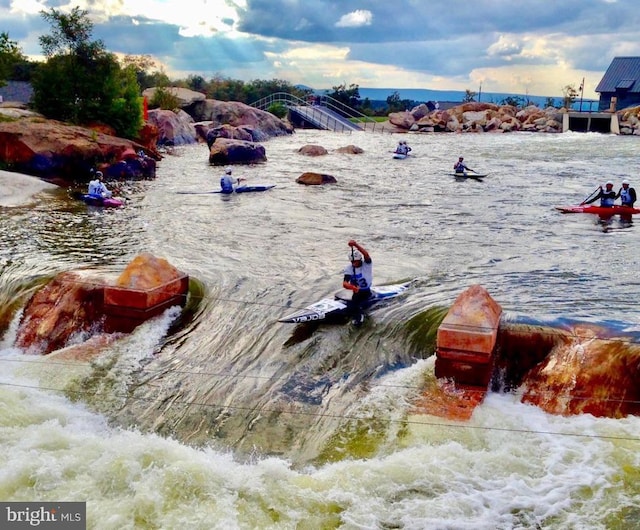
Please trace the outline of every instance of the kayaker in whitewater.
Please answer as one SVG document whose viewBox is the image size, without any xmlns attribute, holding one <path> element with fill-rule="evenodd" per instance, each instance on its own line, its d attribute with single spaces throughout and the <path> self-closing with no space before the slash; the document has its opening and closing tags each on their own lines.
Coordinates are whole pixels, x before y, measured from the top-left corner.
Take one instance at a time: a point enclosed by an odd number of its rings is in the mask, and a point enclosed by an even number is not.
<svg viewBox="0 0 640 530">
<path fill-rule="evenodd" d="M 607 181 L 604 188 L 600 186 L 598 194 L 594 197 L 588 200 L 581 203 L 581 205 L 590 204 L 600 199 L 600 206 L 607 208 L 613 207 L 617 194 L 613 189 L 613 185 L 614 185 L 612 181 Z"/>
<path fill-rule="evenodd" d="M 353 291 L 352 297 L 348 304 L 348 312 L 352 318 L 353 324 L 357 326 L 363 323 L 364 319 L 363 306 L 366 301 L 371 295 L 371 287 L 373 279 L 372 261 L 368 251 L 354 240 L 350 240 L 348 244 L 351 248 L 349 256 L 349 264 L 344 268 L 343 288 Z"/>
<path fill-rule="evenodd" d="M 100 170 L 95 173 L 95 178 L 89 182 L 88 189 L 88 194 L 91 195 L 98 196 L 101 198 L 109 198 L 112 196 L 112 192 L 109 191 L 103 181 L 103 174 Z"/>
<path fill-rule="evenodd" d="M 230 194 L 234 192 L 236 187 L 244 180 L 240 178 L 236 179 L 232 176 L 232 167 L 226 167 L 224 175 L 220 178 L 221 194 Z"/>
<path fill-rule="evenodd" d="M 463 157 L 459 157 L 458 161 L 454 164 L 453 168 L 455 173 L 464 174 L 468 171 L 473 171 L 464 164 L 464 159 Z"/>
<path fill-rule="evenodd" d="M 629 181 L 625 179 L 622 183 L 621 187 L 616 195 L 616 199 L 619 197 L 621 200 L 621 206 L 633 207 L 636 200 L 636 192 L 634 188 L 630 187 Z"/>
</svg>

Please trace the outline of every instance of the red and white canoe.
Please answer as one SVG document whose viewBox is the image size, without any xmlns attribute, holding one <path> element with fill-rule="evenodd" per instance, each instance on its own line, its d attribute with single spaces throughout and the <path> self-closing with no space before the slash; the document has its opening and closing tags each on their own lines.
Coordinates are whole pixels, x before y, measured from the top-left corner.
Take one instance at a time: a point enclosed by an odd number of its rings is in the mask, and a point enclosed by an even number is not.
<svg viewBox="0 0 640 530">
<path fill-rule="evenodd" d="M 555 206 L 556 209 L 563 213 L 584 213 L 595 214 L 603 216 L 626 215 L 640 214 L 640 208 L 617 205 L 608 208 L 599 206 L 589 205 L 578 205 L 576 206 Z"/>
</svg>

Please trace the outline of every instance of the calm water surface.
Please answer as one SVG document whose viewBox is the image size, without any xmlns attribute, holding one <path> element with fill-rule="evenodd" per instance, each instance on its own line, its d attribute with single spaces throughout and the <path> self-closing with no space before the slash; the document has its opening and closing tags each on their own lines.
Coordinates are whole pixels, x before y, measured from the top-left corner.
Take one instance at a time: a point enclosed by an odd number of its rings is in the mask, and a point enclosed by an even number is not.
<svg viewBox="0 0 640 530">
<path fill-rule="evenodd" d="M 232 196 L 176 192 L 217 189 L 221 169 L 209 166 L 204 145 L 183 147 L 161 160 L 156 181 L 126 185 L 128 204 L 123 210 L 90 209 L 69 199 L 63 191 L 41 193 L 30 206 L 0 209 L 0 301 L 6 309 L 48 276 L 67 269 L 113 277 L 142 250 L 162 257 L 192 277 L 191 314 L 181 331 L 171 329 L 177 310 L 145 324 L 90 365 L 25 356 L 11 346 L 20 313 L 12 318 L 0 341 L 0 444 L 0 500 L 86 500 L 91 528 L 476 528 L 631 528 L 640 523 L 640 420 L 550 416 L 510 395 L 490 395 L 466 425 L 417 413 L 411 405 L 434 372 L 429 341 L 416 339 L 408 322 L 421 313 L 435 322 L 468 285 L 483 284 L 511 318 L 566 319 L 612 324 L 627 330 L 639 329 L 638 224 L 556 211 L 554 205 L 578 204 L 602 182 L 626 178 L 638 161 L 637 139 L 593 134 L 406 135 L 415 156 L 401 162 L 390 158 L 399 136 L 302 131 L 266 142 L 268 163 L 234 170 L 251 183 L 276 183 L 270 192 Z M 292 340 L 297 327 L 278 323 L 276 319 L 338 290 L 352 237 L 372 253 L 376 284 L 414 280 L 403 299 L 373 310 L 364 328 L 326 326 Z M 458 155 L 488 178 L 459 182 L 448 174 Z M 339 181 L 334 185 L 307 188 L 294 181 L 305 170 L 331 174 Z M 309 159 L 296 153 L 305 144 L 322 144 L 330 154 Z M 361 155 L 339 154 L 335 150 L 351 143 L 364 149 Z"/>
</svg>

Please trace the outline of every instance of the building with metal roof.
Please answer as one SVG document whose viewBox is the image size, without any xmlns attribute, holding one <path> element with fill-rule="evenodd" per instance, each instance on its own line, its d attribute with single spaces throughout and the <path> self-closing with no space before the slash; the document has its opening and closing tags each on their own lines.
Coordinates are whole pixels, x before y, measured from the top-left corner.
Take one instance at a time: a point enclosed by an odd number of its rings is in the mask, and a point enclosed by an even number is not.
<svg viewBox="0 0 640 530">
<path fill-rule="evenodd" d="M 595 91 L 600 94 L 598 110 L 601 111 L 622 109 L 627 107 L 640 105 L 640 57 L 615 57 L 606 71 Z"/>
</svg>

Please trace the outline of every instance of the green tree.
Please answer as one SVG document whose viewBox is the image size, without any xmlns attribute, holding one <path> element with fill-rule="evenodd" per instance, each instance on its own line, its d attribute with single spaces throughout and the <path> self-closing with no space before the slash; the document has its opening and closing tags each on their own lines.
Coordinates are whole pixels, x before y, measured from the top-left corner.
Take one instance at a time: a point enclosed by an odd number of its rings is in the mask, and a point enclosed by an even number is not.
<svg viewBox="0 0 640 530">
<path fill-rule="evenodd" d="M 166 110 L 173 110 L 179 107 L 179 98 L 171 92 L 166 86 L 157 86 L 149 103 L 150 108 L 158 108 Z"/>
<path fill-rule="evenodd" d="M 462 102 L 465 103 L 471 102 L 475 102 L 475 98 L 477 94 L 475 91 L 472 91 L 468 89 L 465 90 L 465 95 L 463 98 Z"/>
<path fill-rule="evenodd" d="M 579 93 L 573 84 L 569 84 L 562 88 L 563 98 L 563 107 L 567 109 L 571 108 L 573 103 L 576 99 Z"/>
<path fill-rule="evenodd" d="M 135 68 L 121 67 L 115 55 L 107 52 L 101 40 L 90 41 L 93 25 L 85 11 L 76 7 L 67 15 L 52 8 L 46 12 L 41 12 L 43 18 L 51 24 L 53 30 L 50 35 L 41 36 L 39 40 L 47 61 L 38 68 L 32 81 L 34 90 L 34 107 L 47 117 L 77 124 L 103 123 L 113 127 L 118 135 L 131 138 L 136 136 L 142 124 L 142 109 L 139 86 L 136 80 Z"/>
<path fill-rule="evenodd" d="M 156 69 L 156 64 L 149 54 L 144 55 L 126 55 L 122 60 L 123 67 L 128 68 L 133 68 L 135 73 L 136 79 L 141 91 L 147 88 L 158 86 L 169 86 L 170 80 L 166 74 L 161 70 Z"/>
<path fill-rule="evenodd" d="M 360 102 L 359 85 L 355 84 L 350 84 L 348 88 L 344 82 L 342 85 L 332 87 L 333 92 L 328 92 L 327 95 L 332 98 L 350 107 L 355 108 L 359 106 Z"/>
<path fill-rule="evenodd" d="M 26 62 L 26 58 L 23 54 L 17 42 L 10 40 L 8 33 L 2 32 L 0 35 L 0 87 L 6 85 L 6 80 L 13 77 L 13 73 L 16 66 L 22 63 Z"/>
<path fill-rule="evenodd" d="M 524 97 L 518 96 L 508 96 L 502 100 L 500 104 L 503 105 L 510 105 L 517 108 L 521 108 L 524 107 L 525 101 Z"/>
<path fill-rule="evenodd" d="M 281 103 L 272 103 L 267 109 L 267 111 L 279 118 L 282 119 L 288 114 L 288 110 L 286 106 Z"/>
</svg>

